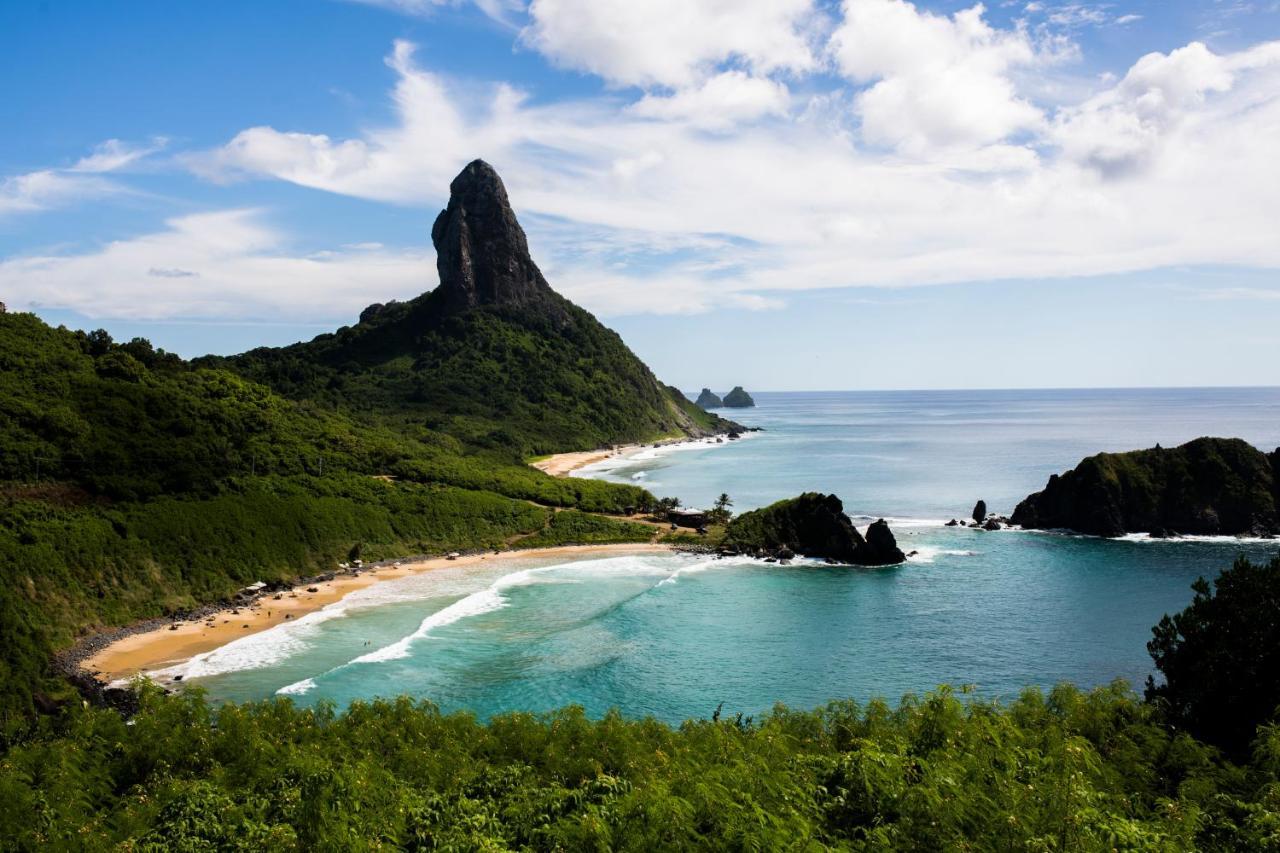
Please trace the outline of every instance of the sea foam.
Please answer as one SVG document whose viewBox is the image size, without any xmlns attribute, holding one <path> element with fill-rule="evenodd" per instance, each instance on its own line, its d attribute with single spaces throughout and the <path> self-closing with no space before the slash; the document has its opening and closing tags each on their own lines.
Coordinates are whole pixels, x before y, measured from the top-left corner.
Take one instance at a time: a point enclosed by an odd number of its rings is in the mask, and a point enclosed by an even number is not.
<svg viewBox="0 0 1280 853">
<path fill-rule="evenodd" d="M 280 688 L 276 692 L 277 695 L 302 695 L 307 693 L 316 687 L 316 681 L 312 678 L 308 678 Z"/>
<path fill-rule="evenodd" d="M 414 632 L 390 644 L 353 659 L 350 663 L 372 663 L 407 658 L 414 643 L 429 637 L 435 630 L 468 618 L 501 610 L 509 605 L 505 592 L 515 587 L 536 583 L 572 582 L 584 577 L 615 575 L 662 574 L 669 579 L 682 571 L 697 570 L 698 563 L 669 573 L 642 557 L 629 556 L 557 563 L 553 565 L 525 569 L 498 578 L 488 588 L 472 593 L 425 618 Z"/>
</svg>

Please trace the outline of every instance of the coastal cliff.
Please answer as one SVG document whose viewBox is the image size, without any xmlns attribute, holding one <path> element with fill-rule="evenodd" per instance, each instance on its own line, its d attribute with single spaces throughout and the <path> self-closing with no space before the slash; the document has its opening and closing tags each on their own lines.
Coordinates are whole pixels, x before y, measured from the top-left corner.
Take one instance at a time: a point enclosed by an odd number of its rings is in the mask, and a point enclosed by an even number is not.
<svg viewBox="0 0 1280 853">
<path fill-rule="evenodd" d="M 886 522 L 880 520 L 870 525 L 864 538 L 843 510 L 843 504 L 837 496 L 817 493 L 805 493 L 795 498 L 783 500 L 735 518 L 729 525 L 721 547 L 742 553 L 784 556 L 789 552 L 806 556 L 826 558 L 847 564 L 869 566 L 890 565 L 903 562 L 905 558 Z"/>
<path fill-rule="evenodd" d="M 1267 455 L 1243 440 L 1205 437 L 1171 449 L 1158 447 L 1122 453 L 1102 453 L 1086 458 L 1075 469 L 1050 478 L 1045 488 L 1019 503 L 1010 521 L 1025 528 L 1066 529 L 1110 538 L 1132 532 L 1145 532 L 1155 536 L 1183 534 L 1216 535 L 1273 535 L 1280 530 L 1280 475 L 1280 450 Z"/>
</svg>

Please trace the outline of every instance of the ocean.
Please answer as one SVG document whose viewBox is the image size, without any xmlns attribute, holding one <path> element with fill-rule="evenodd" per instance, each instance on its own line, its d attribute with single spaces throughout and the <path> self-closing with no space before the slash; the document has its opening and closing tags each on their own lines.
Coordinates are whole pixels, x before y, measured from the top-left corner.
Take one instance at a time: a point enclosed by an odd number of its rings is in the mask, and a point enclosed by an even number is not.
<svg viewBox="0 0 1280 853">
<path fill-rule="evenodd" d="M 1260 560 L 1280 553 L 1280 544 L 1258 540 L 1103 540 L 1047 533 L 947 528 L 946 519 L 966 517 L 980 497 L 993 512 L 1010 513 L 1017 501 L 1093 452 L 1178 444 L 1201 435 L 1237 436 L 1268 450 L 1280 445 L 1280 388 L 1006 391 L 757 393 L 755 409 L 723 411 L 745 425 L 764 428 L 740 441 L 656 449 L 590 467 L 583 475 L 639 484 L 691 506 L 708 506 L 723 491 L 739 512 L 805 491 L 835 492 L 859 526 L 887 517 L 904 551 L 918 552 L 905 565 L 878 569 L 832 567 L 804 560 L 790 566 L 676 554 L 616 556 L 566 562 L 536 557 L 464 570 L 450 569 L 377 584 L 317 613 L 241 640 L 173 669 L 217 700 L 250 700 L 285 694 L 304 704 L 406 694 L 484 716 L 515 710 L 542 711 L 573 703 L 598 716 L 610 709 L 670 721 L 709 716 L 721 702 L 728 713 L 759 714 L 779 703 L 807 709 L 834 699 L 897 699 L 947 683 L 995 699 L 1066 681 L 1088 688 L 1122 678 L 1139 688 L 1152 672 L 1145 645 L 1159 617 L 1186 606 L 1196 577 L 1211 577 L 1241 554 Z"/>
</svg>

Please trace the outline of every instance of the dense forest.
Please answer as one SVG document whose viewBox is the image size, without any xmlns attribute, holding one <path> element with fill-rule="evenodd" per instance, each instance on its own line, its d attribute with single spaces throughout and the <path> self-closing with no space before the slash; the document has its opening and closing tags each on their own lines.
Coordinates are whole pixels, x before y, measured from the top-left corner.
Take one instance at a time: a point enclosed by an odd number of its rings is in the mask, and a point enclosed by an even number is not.
<svg viewBox="0 0 1280 853">
<path fill-rule="evenodd" d="M 285 699 L 211 708 L 195 690 L 171 697 L 145 689 L 142 711 L 127 722 L 112 711 L 68 707 L 17 744 L 0 761 L 0 845 L 12 850 L 515 850 L 839 849 L 850 850 L 1280 850 L 1280 728 L 1255 712 L 1276 702 L 1278 559 L 1260 567 L 1241 561 L 1211 586 L 1199 583 L 1192 606 L 1158 626 L 1151 649 L 1167 680 L 1141 700 L 1123 683 L 1085 693 L 1066 685 L 999 704 L 946 688 L 899 703 L 838 701 L 809 712 L 778 707 L 758 720 L 716 711 L 677 727 L 610 714 L 593 721 L 575 707 L 544 715 L 511 713 L 485 721 L 403 699 L 301 710 Z"/>
</svg>

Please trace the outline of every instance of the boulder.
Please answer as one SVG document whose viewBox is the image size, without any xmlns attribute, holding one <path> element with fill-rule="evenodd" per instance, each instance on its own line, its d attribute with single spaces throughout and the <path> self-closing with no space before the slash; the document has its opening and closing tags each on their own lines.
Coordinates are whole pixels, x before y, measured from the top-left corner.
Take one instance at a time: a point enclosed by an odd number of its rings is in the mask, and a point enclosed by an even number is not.
<svg viewBox="0 0 1280 853">
<path fill-rule="evenodd" d="M 896 539 L 885 519 L 879 519 L 868 527 L 865 536 L 866 545 L 870 549 L 872 560 L 865 564 L 874 565 L 889 565 L 903 562 L 906 558 L 897 545 Z"/>
<path fill-rule="evenodd" d="M 972 511 L 971 517 L 976 523 L 980 524 L 985 521 L 987 514 L 987 508 L 984 500 L 979 499 L 975 505 Z"/>
<path fill-rule="evenodd" d="M 992 518 L 986 521 L 982 526 L 982 530 L 993 531 L 1001 530 L 1002 526 L 996 519 Z"/>
<path fill-rule="evenodd" d="M 948 522 L 944 525 L 950 527 L 959 526 L 963 526 L 962 523 L 953 518 Z"/>
</svg>

